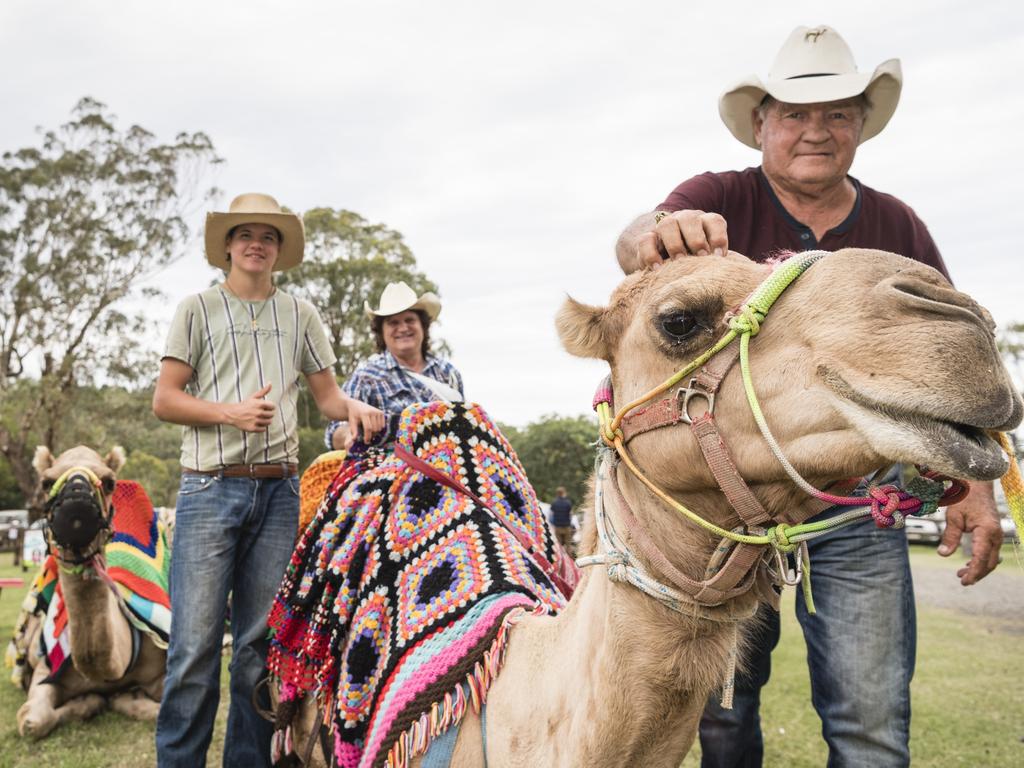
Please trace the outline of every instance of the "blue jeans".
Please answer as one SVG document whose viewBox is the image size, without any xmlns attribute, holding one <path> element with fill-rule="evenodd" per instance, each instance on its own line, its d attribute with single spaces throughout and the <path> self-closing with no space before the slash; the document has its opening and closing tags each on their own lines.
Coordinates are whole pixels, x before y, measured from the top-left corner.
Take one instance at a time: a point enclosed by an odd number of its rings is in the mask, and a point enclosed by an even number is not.
<svg viewBox="0 0 1024 768">
<path fill-rule="evenodd" d="M 178 495 L 170 578 L 172 617 L 167 674 L 156 730 L 157 757 L 160 768 L 197 768 L 205 765 L 220 694 L 221 650 L 229 592 L 231 596 L 230 621 L 233 643 L 230 671 L 230 703 L 223 759 L 224 768 L 268 766 L 272 725 L 259 716 L 252 705 L 253 688 L 264 673 L 268 641 L 266 618 L 295 544 L 299 505 L 299 478 L 257 479 L 183 474 Z"/>
<path fill-rule="evenodd" d="M 797 592 L 796 612 L 806 640 L 813 704 L 821 720 L 823 735 L 829 747 L 828 768 L 866 767 L 883 768 L 909 765 L 910 686 L 916 654 L 916 616 L 906 537 L 902 530 L 878 529 L 871 518 L 809 541 L 815 616 L 808 615 L 801 590 Z M 716 701 L 707 708 L 701 722 L 702 768 L 748 768 L 761 765 L 759 703 L 761 682 L 759 677 L 750 685 L 736 686 L 733 716 L 723 718 Z M 751 668 L 765 671 L 762 681 L 767 682 L 772 644 L 767 639 L 752 649 Z M 832 507 L 811 520 L 823 519 L 839 513 Z"/>
</svg>

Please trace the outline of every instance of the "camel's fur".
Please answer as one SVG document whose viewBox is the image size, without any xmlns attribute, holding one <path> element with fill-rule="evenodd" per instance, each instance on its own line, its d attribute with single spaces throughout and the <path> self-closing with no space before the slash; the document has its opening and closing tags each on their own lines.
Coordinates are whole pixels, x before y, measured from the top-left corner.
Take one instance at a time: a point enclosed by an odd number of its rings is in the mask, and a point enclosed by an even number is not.
<svg viewBox="0 0 1024 768">
<path fill-rule="evenodd" d="M 142 643 L 135 666 L 128 670 L 132 655 L 131 629 L 110 586 L 91 566 L 78 574 L 61 568 L 59 578 L 67 608 L 73 665 L 67 666 L 56 681 L 44 682 L 51 672 L 38 650 L 42 626 L 40 621 L 30 632 L 28 665 L 31 670 L 27 701 L 18 709 L 17 720 L 20 734 L 41 739 L 63 722 L 91 717 L 108 705 L 114 710 L 138 719 L 155 720 L 162 692 L 167 654 L 144 633 L 140 635 Z M 33 462 L 41 481 L 54 481 L 70 467 L 87 467 L 102 480 L 112 480 L 125 461 L 124 450 L 117 446 L 104 457 L 88 447 L 78 446 L 54 458 L 48 448 L 39 446 Z"/>
<path fill-rule="evenodd" d="M 965 479 L 992 479 L 1006 470 L 1006 460 L 991 445 L 981 450 L 950 431 L 950 440 L 935 439 L 936 419 L 989 429 L 1010 429 L 1020 422 L 1023 407 L 995 348 L 991 317 L 932 269 L 894 254 L 850 249 L 818 262 L 781 296 L 750 348 L 754 385 L 768 421 L 790 461 L 814 485 L 862 475 L 894 461 L 917 463 Z M 566 610 L 556 617 L 523 617 L 511 633 L 503 669 L 487 698 L 486 764 L 492 768 L 516 766 L 678 766 L 695 738 L 698 721 L 709 694 L 722 682 L 736 625 L 677 614 L 630 586 L 610 582 L 603 568 L 588 568 Z M 684 258 L 630 276 L 613 294 L 608 308 L 589 307 L 569 299 L 558 315 L 558 328 L 565 347 L 575 355 L 603 358 L 611 365 L 616 406 L 620 407 L 664 381 L 724 333 L 724 313 L 737 308 L 771 270 L 735 254 L 726 257 Z M 739 524 L 713 479 L 688 428 L 681 425 L 640 434 L 628 445 L 633 458 L 649 477 L 692 510 L 728 529 Z M 779 517 L 808 502 L 769 452 L 746 403 L 738 364 L 728 375 L 717 397 L 715 417 L 740 472 L 769 512 Z M 672 565 L 699 580 L 717 540 L 668 509 L 622 467 L 618 475 L 624 496 Z M 461 726 L 452 766 L 466 768 L 483 765 L 479 716 L 469 712 Z M 673 342 L 663 331 L 663 318 L 684 311 L 706 328 L 685 341 Z M 584 554 L 599 548 L 592 513 L 588 511 L 583 544 Z M 624 530 L 619 512 L 606 486 L 605 503 L 619 530 Z M 755 599 L 750 593 L 733 601 L 737 614 L 749 609 Z"/>
</svg>

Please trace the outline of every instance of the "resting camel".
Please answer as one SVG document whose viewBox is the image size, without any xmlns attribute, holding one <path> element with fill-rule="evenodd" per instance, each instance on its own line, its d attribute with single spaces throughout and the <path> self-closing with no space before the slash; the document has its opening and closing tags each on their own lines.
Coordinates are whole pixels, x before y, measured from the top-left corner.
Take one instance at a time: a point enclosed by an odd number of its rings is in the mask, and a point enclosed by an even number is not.
<svg viewBox="0 0 1024 768">
<path fill-rule="evenodd" d="M 891 253 L 849 249 L 822 257 L 780 295 L 749 345 L 749 364 L 758 401 L 784 457 L 815 488 L 866 475 L 895 461 L 921 465 L 956 479 L 991 480 L 1007 471 L 1008 459 L 987 431 L 1013 429 L 1021 420 L 1024 406 L 1001 362 L 988 313 L 932 269 Z M 502 669 L 487 693 L 483 739 L 481 716 L 468 708 L 449 764 L 461 768 L 519 766 L 678 766 L 694 741 L 700 714 L 710 693 L 729 681 L 741 626 L 766 593 L 754 581 L 678 611 L 626 583 L 610 579 L 614 566 L 588 568 L 564 611 L 555 616 L 522 615 L 512 628 Z M 627 277 L 604 308 L 567 300 L 556 321 L 563 344 L 571 354 L 608 361 L 615 408 L 639 399 L 707 349 L 727 331 L 727 321 L 773 270 L 731 253 L 726 257 L 684 258 Z M 601 468 L 603 489 L 591 500 L 621 534 L 629 529 L 634 560 L 655 577 L 673 571 L 695 582 L 703 581 L 720 538 L 679 515 L 632 473 L 606 459 Z M 770 449 L 751 412 L 738 364 L 728 367 L 714 399 L 714 418 L 740 475 L 771 519 L 798 521 L 821 509 L 797 485 Z M 741 525 L 687 425 L 654 418 L 656 428 L 634 427 L 627 448 L 633 462 L 668 498 L 727 531 Z M 593 506 L 588 509 L 581 554 L 605 555 Z M 706 396 L 693 403 L 675 386 L 668 393 L 693 418 L 708 407 Z M 646 528 L 646 548 L 631 531 Z M 762 559 L 751 574 L 766 573 Z"/>
<path fill-rule="evenodd" d="M 59 570 L 59 582 L 67 609 L 71 662 L 51 681 L 51 670 L 39 649 L 43 622 L 37 618 L 29 629 L 27 666 L 30 670 L 27 701 L 18 709 L 17 721 L 20 734 L 40 739 L 64 722 L 92 717 L 109 704 L 113 710 L 137 719 L 156 720 L 165 675 L 166 653 L 148 633 L 135 629 L 126 616 L 123 599 L 112 586 L 104 559 L 117 472 L 125 462 L 124 451 L 118 446 L 103 457 L 89 447 L 80 446 L 66 451 L 55 459 L 46 447 L 38 448 L 33 462 L 45 491 L 49 492 L 59 480 L 62 484 L 48 506 L 48 519 Z"/>
</svg>

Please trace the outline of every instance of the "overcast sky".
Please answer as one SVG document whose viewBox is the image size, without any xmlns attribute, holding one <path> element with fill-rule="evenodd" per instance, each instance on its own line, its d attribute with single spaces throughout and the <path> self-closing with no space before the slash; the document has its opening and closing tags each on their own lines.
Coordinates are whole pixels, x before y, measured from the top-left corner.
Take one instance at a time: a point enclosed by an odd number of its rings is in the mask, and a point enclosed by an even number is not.
<svg viewBox="0 0 1024 768">
<path fill-rule="evenodd" d="M 867 185 L 900 196 L 927 222 L 957 283 L 990 309 L 1000 324 L 1024 320 L 1024 269 L 1020 262 L 1021 205 L 1024 48 L 1020 2 L 717 2 L 374 2 L 119 2 L 96 0 L 4 0 L 0 6 L 0 151 L 35 144 L 35 126 L 56 127 L 82 95 L 104 101 L 123 127 L 136 122 L 168 141 L 180 130 L 207 132 L 226 163 L 215 179 L 224 192 L 218 211 L 240 192 L 265 190 L 296 211 L 321 206 L 350 209 L 402 232 L 424 271 L 439 285 L 444 307 L 439 328 L 465 378 L 467 395 L 504 422 L 523 424 L 545 413 L 586 413 L 603 365 L 571 358 L 559 348 L 552 319 L 565 294 L 601 304 L 621 278 L 612 250 L 618 233 L 638 213 L 652 209 L 674 185 L 697 172 L 756 166 L 760 155 L 733 139 L 717 115 L 717 97 L 727 85 L 752 72 L 764 77 L 775 54 L 793 26 L 831 24 L 847 38 L 861 71 L 898 56 L 905 72 L 902 102 L 886 131 L 860 148 L 852 172 Z M 154 311 L 163 335 L 174 304 L 213 278 L 196 241 L 193 253 L 160 276 L 171 301 Z"/>
</svg>

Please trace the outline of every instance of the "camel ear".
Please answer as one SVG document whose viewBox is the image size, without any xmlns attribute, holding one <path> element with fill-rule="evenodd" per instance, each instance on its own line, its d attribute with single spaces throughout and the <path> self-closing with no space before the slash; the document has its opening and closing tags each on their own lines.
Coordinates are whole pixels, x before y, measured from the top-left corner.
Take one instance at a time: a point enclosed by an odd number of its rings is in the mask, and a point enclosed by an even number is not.
<svg viewBox="0 0 1024 768">
<path fill-rule="evenodd" d="M 115 474 L 123 467 L 126 462 L 126 456 L 124 448 L 119 445 L 115 445 L 103 460 L 107 465 Z"/>
<path fill-rule="evenodd" d="M 33 459 L 32 466 L 40 477 L 45 470 L 49 469 L 54 464 L 55 460 L 50 450 L 47 446 L 37 446 Z"/>
<path fill-rule="evenodd" d="M 595 307 L 581 303 L 568 296 L 556 317 L 556 326 L 563 346 L 570 354 L 580 357 L 609 360 L 612 348 L 604 322 L 607 310 L 602 307 Z"/>
</svg>

